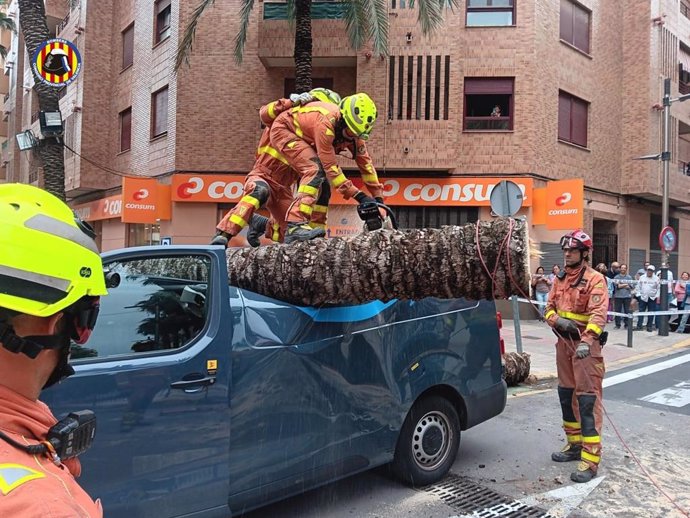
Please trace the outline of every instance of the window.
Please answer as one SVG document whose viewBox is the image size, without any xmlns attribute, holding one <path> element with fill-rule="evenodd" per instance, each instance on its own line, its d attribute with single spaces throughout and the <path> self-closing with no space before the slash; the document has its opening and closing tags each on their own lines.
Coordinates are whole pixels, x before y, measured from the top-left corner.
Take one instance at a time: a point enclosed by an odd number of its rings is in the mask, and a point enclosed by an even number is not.
<svg viewBox="0 0 690 518">
<path fill-rule="evenodd" d="M 390 120 L 396 118 L 400 120 L 448 120 L 449 112 L 450 56 L 391 56 L 389 60 L 388 81 L 388 116 Z"/>
<path fill-rule="evenodd" d="M 155 4 L 155 44 L 156 44 L 164 40 L 170 36 L 171 26 L 171 0 L 157 0 Z"/>
<path fill-rule="evenodd" d="M 513 130 L 513 100 L 514 78 L 465 78 L 464 91 L 464 130 Z"/>
<path fill-rule="evenodd" d="M 131 149 L 131 107 L 119 113 L 120 123 L 120 151 L 126 151 Z"/>
<path fill-rule="evenodd" d="M 155 224 L 143 223 L 141 224 L 127 224 L 127 247 L 160 245 L 160 224 Z"/>
<path fill-rule="evenodd" d="M 588 102 L 559 90 L 558 132 L 558 139 L 585 147 L 587 146 Z"/>
<path fill-rule="evenodd" d="M 312 78 L 312 88 L 326 88 L 330 90 L 334 90 L 333 85 L 334 83 L 333 78 Z M 295 78 L 286 78 L 284 81 L 284 98 L 289 98 L 289 94 L 296 93 L 295 83 L 296 85 Z"/>
<path fill-rule="evenodd" d="M 589 41 L 590 12 L 583 7 L 569 0 L 561 0 L 560 19 L 560 38 L 580 50 L 588 54 L 590 50 Z"/>
<path fill-rule="evenodd" d="M 681 0 L 680 3 L 680 11 L 683 16 L 690 19 L 690 1 L 686 0 Z"/>
<path fill-rule="evenodd" d="M 479 218 L 479 211 L 477 207 L 453 207 L 413 206 L 396 206 L 394 209 L 400 229 L 411 228 L 439 228 L 444 225 L 462 225 L 469 223 L 477 222 Z"/>
<path fill-rule="evenodd" d="M 98 321 L 86 346 L 72 345 L 72 359 L 100 358 L 130 355 L 147 352 L 179 349 L 188 345 L 199 336 L 205 326 L 207 314 L 206 301 L 210 260 L 202 256 L 176 256 L 178 257 L 144 259 L 112 262 L 106 265 L 109 296 L 101 299 Z"/>
<path fill-rule="evenodd" d="M 122 63 L 122 69 L 126 69 L 133 64 L 133 57 L 134 35 L 134 25 L 133 23 L 122 32 L 122 54 L 123 58 Z"/>
<path fill-rule="evenodd" d="M 151 138 L 154 138 L 167 132 L 168 114 L 168 86 L 163 88 L 152 94 Z"/>
<path fill-rule="evenodd" d="M 515 0 L 467 0 L 467 7 L 466 26 L 511 26 L 515 25 Z"/>
</svg>

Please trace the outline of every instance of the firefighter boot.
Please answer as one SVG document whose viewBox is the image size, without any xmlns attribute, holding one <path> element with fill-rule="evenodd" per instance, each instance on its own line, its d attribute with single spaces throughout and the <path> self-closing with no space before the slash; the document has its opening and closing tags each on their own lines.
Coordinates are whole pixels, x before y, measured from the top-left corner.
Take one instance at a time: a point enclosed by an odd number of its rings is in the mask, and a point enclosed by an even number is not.
<svg viewBox="0 0 690 518">
<path fill-rule="evenodd" d="M 212 240 L 210 244 L 213 245 L 221 245 L 227 248 L 229 240 L 233 237 L 227 233 L 222 231 L 218 231 Z"/>
<path fill-rule="evenodd" d="M 325 236 L 325 230 L 320 228 L 312 228 L 306 223 L 289 223 L 284 241 L 286 245 L 295 242 L 306 241 Z"/>
<path fill-rule="evenodd" d="M 558 462 L 567 462 L 579 460 L 581 459 L 581 453 L 582 447 L 578 444 L 574 444 L 568 443 L 561 451 L 552 453 L 551 457 L 553 461 Z"/>
<path fill-rule="evenodd" d="M 590 481 L 596 476 L 596 472 L 593 471 L 588 463 L 582 460 L 578 465 L 577 469 L 571 475 L 571 480 L 578 483 L 585 483 Z"/>
<path fill-rule="evenodd" d="M 251 247 L 256 247 L 260 246 L 260 237 L 265 234 L 266 228 L 268 221 L 268 217 L 261 215 L 257 214 L 253 214 L 249 223 L 247 234 L 247 240 Z"/>
</svg>

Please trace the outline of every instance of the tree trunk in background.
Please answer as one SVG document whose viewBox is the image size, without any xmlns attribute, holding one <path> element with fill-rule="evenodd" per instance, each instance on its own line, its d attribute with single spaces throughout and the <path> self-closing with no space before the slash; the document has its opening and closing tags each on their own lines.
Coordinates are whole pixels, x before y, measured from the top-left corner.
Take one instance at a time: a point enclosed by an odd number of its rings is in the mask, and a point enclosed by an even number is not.
<svg viewBox="0 0 690 518">
<path fill-rule="evenodd" d="M 312 90 L 312 49 L 311 8 L 311 0 L 295 0 L 295 28 L 296 26 L 294 53 L 295 69 L 295 87 L 296 93 L 306 92 Z"/>
<path fill-rule="evenodd" d="M 514 294 L 529 296 L 529 244 L 526 222 L 519 220 L 497 219 L 489 222 L 431 229 L 395 231 L 385 230 L 361 234 L 349 239 L 338 238 L 322 239 L 287 245 L 272 245 L 253 248 L 228 249 L 227 257 L 229 284 L 297 305 L 318 306 L 331 303 L 344 304 L 358 304 L 373 300 L 420 299 L 426 297 L 480 299 L 506 298 Z"/>
<path fill-rule="evenodd" d="M 29 58 L 31 61 L 36 50 L 42 43 L 50 38 L 46 22 L 44 0 L 18 0 L 20 24 Z M 54 138 L 47 141 L 42 139 L 38 151 L 42 161 L 44 175 L 45 189 L 65 201 L 64 149 Z M 58 89 L 43 83 L 35 79 L 34 89 L 37 93 L 40 111 L 59 111 Z"/>
</svg>

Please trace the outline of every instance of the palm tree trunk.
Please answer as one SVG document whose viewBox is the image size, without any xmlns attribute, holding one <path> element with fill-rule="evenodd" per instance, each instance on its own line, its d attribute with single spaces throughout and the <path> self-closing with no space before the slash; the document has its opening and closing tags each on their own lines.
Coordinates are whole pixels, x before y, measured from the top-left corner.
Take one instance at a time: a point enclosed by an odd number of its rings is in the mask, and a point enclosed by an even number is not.
<svg viewBox="0 0 690 518">
<path fill-rule="evenodd" d="M 307 92 L 312 89 L 312 40 L 311 17 L 311 0 L 295 0 L 295 17 L 296 27 L 294 53 L 296 83 L 295 88 L 297 93 Z"/>
<path fill-rule="evenodd" d="M 520 220 L 498 219 L 491 222 L 480 222 L 463 226 L 449 226 L 438 229 L 420 229 L 400 231 L 380 231 L 361 234 L 350 239 L 332 238 L 287 245 L 273 245 L 256 248 L 229 249 L 227 253 L 229 284 L 298 305 L 319 306 L 330 303 L 357 304 L 373 300 L 420 299 L 425 297 L 483 299 L 506 298 L 514 294 L 529 294 L 529 243 L 526 223 Z"/>
<path fill-rule="evenodd" d="M 18 0 L 20 19 L 20 25 L 28 54 L 31 60 L 34 53 L 39 46 L 50 37 L 46 21 L 44 0 Z M 41 141 L 38 151 L 43 163 L 45 189 L 65 201 L 64 153 L 62 145 L 52 138 Z M 43 83 L 36 78 L 34 88 L 38 95 L 39 107 L 40 111 L 59 111 L 58 89 Z"/>
</svg>

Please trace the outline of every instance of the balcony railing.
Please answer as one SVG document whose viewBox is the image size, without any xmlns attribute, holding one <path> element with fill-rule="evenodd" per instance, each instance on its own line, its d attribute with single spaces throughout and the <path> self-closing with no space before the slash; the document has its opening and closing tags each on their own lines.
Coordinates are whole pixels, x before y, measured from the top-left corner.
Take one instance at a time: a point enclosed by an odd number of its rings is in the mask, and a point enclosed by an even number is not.
<svg viewBox="0 0 690 518">
<path fill-rule="evenodd" d="M 690 83 L 686 83 L 682 81 L 679 81 L 679 92 L 682 96 L 683 95 L 690 93 Z"/>
<path fill-rule="evenodd" d="M 33 113 L 32 112 L 31 119 L 31 123 L 33 124 L 35 122 L 39 120 L 39 118 L 40 110 Z"/>
<path fill-rule="evenodd" d="M 311 19 L 340 19 L 344 18 L 345 8 L 345 4 L 338 0 L 318 0 L 311 3 Z M 270 1 L 264 3 L 263 19 L 268 20 L 287 20 L 287 2 L 278 2 Z"/>
<path fill-rule="evenodd" d="M 63 20 L 57 25 L 56 32 L 56 36 L 60 34 L 66 26 L 68 24 L 70 17 L 70 13 L 69 11 Z"/>
<path fill-rule="evenodd" d="M 465 130 L 511 130 L 511 117 L 493 117 L 489 116 L 487 117 L 465 117 Z"/>
</svg>

